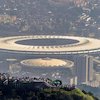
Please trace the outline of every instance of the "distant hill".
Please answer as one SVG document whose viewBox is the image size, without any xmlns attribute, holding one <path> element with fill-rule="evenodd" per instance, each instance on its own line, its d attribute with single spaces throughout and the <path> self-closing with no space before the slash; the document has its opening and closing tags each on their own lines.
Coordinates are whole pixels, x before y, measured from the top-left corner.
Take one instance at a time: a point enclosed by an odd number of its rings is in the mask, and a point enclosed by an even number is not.
<svg viewBox="0 0 100 100">
<path fill-rule="evenodd" d="M 10 0 L 6 2 L 4 1 L 0 1 L 0 35 L 16 35 L 35 34 L 41 34 L 60 35 L 72 35 L 85 36 L 89 36 L 90 33 L 97 37 L 99 37 L 100 29 L 100 12 L 100 0 L 29 0 L 27 3 L 27 0 L 25 0 L 23 3 L 23 0 Z M 10 19 L 13 18 L 13 20 Z"/>
</svg>

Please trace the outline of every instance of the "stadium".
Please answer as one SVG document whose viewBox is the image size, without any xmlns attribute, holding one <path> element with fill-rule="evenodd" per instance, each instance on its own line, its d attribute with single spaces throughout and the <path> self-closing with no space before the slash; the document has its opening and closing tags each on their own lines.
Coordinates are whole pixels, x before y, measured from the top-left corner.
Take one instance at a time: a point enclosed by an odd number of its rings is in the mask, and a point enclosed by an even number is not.
<svg viewBox="0 0 100 100">
<path fill-rule="evenodd" d="M 82 65 L 79 62 L 84 61 L 85 60 L 81 57 L 79 57 L 79 55 L 94 54 L 98 53 L 100 50 L 100 40 L 92 38 L 81 37 L 71 36 L 66 36 L 48 35 L 30 35 L 26 36 L 20 36 L 2 37 L 0 39 L 0 53 L 1 51 L 5 60 L 6 56 L 4 55 L 8 55 L 7 64 L 9 72 L 13 75 L 16 73 L 16 75 L 23 76 L 23 72 L 24 72 L 24 76 L 34 76 L 47 78 L 48 77 L 52 79 L 58 79 L 58 78 L 65 82 L 66 80 L 70 85 L 71 80 L 77 83 L 75 78 L 76 78 L 78 74 L 79 80 L 84 79 L 80 82 L 86 81 L 87 73 L 86 68 L 81 68 L 83 67 L 85 63 Z M 85 71 L 86 75 L 82 75 Z M 10 60 L 8 59 L 17 59 L 15 60 Z M 79 77 L 81 76 L 84 77 L 84 78 Z M 83 69 L 83 72 L 80 71 Z M 21 68 L 19 67 L 17 66 L 21 66 Z M 78 58 L 79 60 L 79 61 L 77 60 Z M 78 65 L 77 65 L 78 63 L 80 64 Z"/>
<path fill-rule="evenodd" d="M 41 35 L 34 35 L 32 36 L 18 36 L 8 37 L 0 38 L 0 49 L 4 51 L 5 50 L 13 52 L 19 52 L 37 54 L 61 54 L 59 53 L 64 54 L 75 54 L 94 52 L 100 51 L 100 45 L 99 47 L 100 41 L 100 40 L 91 38 L 80 37 L 64 36 L 57 36 Z M 32 44 L 34 45 L 27 44 L 29 45 L 21 43 L 22 40 L 22 42 L 33 40 L 32 39 L 34 40 L 35 39 L 39 41 L 39 43 L 41 43 L 40 39 L 45 40 L 42 44 L 41 46 L 41 44 L 36 45 Z M 57 39 L 57 42 L 56 43 L 59 41 L 62 41 L 59 39 L 63 39 L 63 41 L 66 41 L 67 40 L 67 42 L 65 42 L 65 44 L 56 45 L 56 44 L 48 44 L 48 42 L 47 40 L 51 40 L 53 39 Z M 69 41 L 70 39 L 70 43 L 67 43 Z M 49 43 L 52 43 L 52 40 L 51 42 L 49 41 Z M 43 45 L 43 44 L 47 43 L 46 45 Z M 35 43 L 35 41 L 32 42 Z M 20 43 L 16 43 L 19 42 L 20 42 Z"/>
</svg>

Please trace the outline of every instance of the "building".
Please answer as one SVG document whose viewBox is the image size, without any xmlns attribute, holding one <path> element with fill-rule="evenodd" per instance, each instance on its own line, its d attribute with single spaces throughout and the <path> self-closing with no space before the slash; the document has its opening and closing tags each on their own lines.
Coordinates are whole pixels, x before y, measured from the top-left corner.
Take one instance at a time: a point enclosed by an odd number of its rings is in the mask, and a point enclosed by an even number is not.
<svg viewBox="0 0 100 100">
<path fill-rule="evenodd" d="M 75 69 L 76 67 L 75 72 L 78 79 L 78 84 L 84 83 L 82 82 L 88 83 L 88 82 L 93 80 L 93 57 L 92 56 L 84 55 L 79 55 L 75 57 Z"/>
<path fill-rule="evenodd" d="M 4 15 L 0 15 L 0 23 L 15 23 L 17 21 L 17 17 L 15 16 Z"/>
<path fill-rule="evenodd" d="M 87 5 L 88 4 L 88 0 L 74 0 L 74 4 L 79 7 L 82 6 L 83 7 Z"/>
<path fill-rule="evenodd" d="M 88 81 L 92 81 L 93 79 L 93 73 L 94 75 L 93 66 L 93 56 L 88 56 L 90 57 L 86 56 L 88 57 L 87 61 L 88 59 L 87 63 L 88 71 L 88 78 L 87 76 L 88 80 Z"/>
</svg>

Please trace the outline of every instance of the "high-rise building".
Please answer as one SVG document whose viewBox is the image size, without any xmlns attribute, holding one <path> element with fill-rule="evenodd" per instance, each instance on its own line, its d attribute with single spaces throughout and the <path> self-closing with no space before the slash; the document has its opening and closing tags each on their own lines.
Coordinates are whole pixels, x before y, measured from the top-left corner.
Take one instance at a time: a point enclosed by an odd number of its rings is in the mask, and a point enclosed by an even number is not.
<svg viewBox="0 0 100 100">
<path fill-rule="evenodd" d="M 92 81 L 93 79 L 93 57 L 92 56 L 84 55 L 77 55 L 79 56 L 75 56 L 75 67 L 76 75 L 78 79 L 76 80 L 78 80 L 78 84 L 84 83 L 82 82 L 88 83 L 88 81 Z"/>
<path fill-rule="evenodd" d="M 94 57 L 90 56 L 88 58 L 88 81 L 92 81 L 93 79 L 93 58 Z"/>
<path fill-rule="evenodd" d="M 76 55 L 75 58 L 75 72 L 78 79 L 77 82 L 78 80 L 78 84 L 83 83 L 81 82 L 86 82 L 87 78 L 86 80 L 86 67 L 85 62 L 86 64 L 86 58 L 84 56 L 80 55 Z"/>
</svg>

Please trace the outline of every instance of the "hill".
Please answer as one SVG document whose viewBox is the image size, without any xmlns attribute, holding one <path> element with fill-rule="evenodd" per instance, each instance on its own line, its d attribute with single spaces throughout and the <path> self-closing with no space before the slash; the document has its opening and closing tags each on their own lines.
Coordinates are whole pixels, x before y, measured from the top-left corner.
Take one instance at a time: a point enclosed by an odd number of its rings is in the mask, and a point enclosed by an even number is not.
<svg viewBox="0 0 100 100">
<path fill-rule="evenodd" d="M 55 80 L 53 81 L 49 79 L 37 78 L 31 78 L 27 77 L 19 78 L 9 76 L 9 74 L 5 73 L 1 74 L 0 72 L 0 100 L 100 100 L 98 99 L 92 95 L 90 94 L 92 93 L 88 93 L 77 88 L 73 85 L 72 86 L 68 85 L 64 86 L 62 85 L 62 81 L 58 80 Z"/>
</svg>

